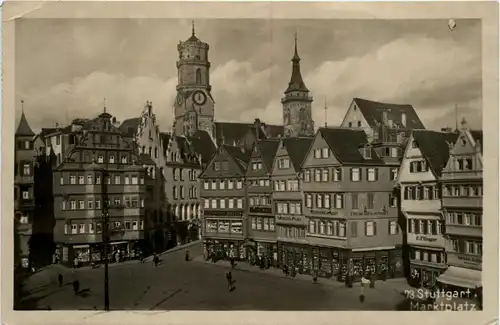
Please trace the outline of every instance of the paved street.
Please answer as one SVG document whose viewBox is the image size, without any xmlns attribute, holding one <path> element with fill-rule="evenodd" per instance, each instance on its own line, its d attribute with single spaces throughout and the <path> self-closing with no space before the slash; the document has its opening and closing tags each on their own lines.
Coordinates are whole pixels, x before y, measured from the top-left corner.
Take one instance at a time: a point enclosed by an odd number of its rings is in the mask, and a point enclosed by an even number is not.
<svg viewBox="0 0 500 325">
<path fill-rule="evenodd" d="M 342 285 L 322 279 L 318 285 L 304 279 L 284 277 L 276 271 L 262 271 L 244 264 L 232 271 L 236 289 L 232 292 L 228 291 L 225 274 L 229 269 L 224 262 L 215 264 L 203 262 L 199 257 L 189 262 L 184 261 L 185 249 L 162 255 L 162 264 L 156 268 L 151 262 L 143 263 L 131 262 L 109 268 L 110 306 L 112 310 L 126 309 L 147 310 L 332 310 L 395 310 L 404 299 L 397 287 L 401 281 L 397 280 L 377 283 L 374 289 L 364 288 L 365 300 L 362 304 L 359 300 L 360 287 L 348 288 Z M 53 270 L 53 275 L 45 275 L 53 279 L 51 284 L 39 287 L 38 299 L 30 308 L 73 309 L 103 309 L 103 267 L 96 269 L 66 270 L 65 281 L 69 283 L 75 278 L 79 279 L 82 292 L 77 296 L 73 293 L 71 284 L 59 288 L 56 282 L 58 270 Z M 198 244 L 189 248 L 192 256 L 201 255 L 201 248 Z M 31 285 L 32 290 L 36 290 L 36 285 Z"/>
</svg>

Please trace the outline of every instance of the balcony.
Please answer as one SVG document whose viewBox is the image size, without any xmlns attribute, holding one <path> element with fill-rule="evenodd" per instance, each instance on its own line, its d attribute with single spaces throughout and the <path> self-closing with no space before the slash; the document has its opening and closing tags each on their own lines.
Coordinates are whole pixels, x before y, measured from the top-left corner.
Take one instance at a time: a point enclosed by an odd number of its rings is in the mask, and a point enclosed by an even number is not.
<svg viewBox="0 0 500 325">
<path fill-rule="evenodd" d="M 462 171 L 456 170 L 454 171 L 443 171 L 442 176 L 442 180 L 459 180 L 457 179 L 464 180 L 483 179 L 483 172 L 482 170 L 474 171 L 470 170 Z"/>
<path fill-rule="evenodd" d="M 458 236 L 473 237 L 482 237 L 482 227 L 473 226 L 461 225 L 453 225 L 447 224 L 445 228 L 446 231 L 446 235 Z"/>
<path fill-rule="evenodd" d="M 442 203 L 443 207 L 450 208 L 482 208 L 483 206 L 483 198 L 481 197 L 459 197 L 443 196 L 442 201 Z"/>
</svg>

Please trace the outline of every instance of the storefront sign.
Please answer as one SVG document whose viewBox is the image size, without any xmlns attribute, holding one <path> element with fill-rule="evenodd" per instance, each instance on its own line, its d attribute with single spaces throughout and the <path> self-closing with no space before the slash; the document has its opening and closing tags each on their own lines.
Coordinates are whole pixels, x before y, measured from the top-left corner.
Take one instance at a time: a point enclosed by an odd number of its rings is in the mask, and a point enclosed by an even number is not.
<svg viewBox="0 0 500 325">
<path fill-rule="evenodd" d="M 272 208 L 262 207 L 250 207 L 249 210 L 252 213 L 266 213 L 271 214 L 272 212 Z"/>
<path fill-rule="evenodd" d="M 383 216 L 388 215 L 388 211 L 364 211 L 360 212 L 352 211 L 351 214 L 351 216 Z"/>
<path fill-rule="evenodd" d="M 306 224 L 306 220 L 303 216 L 283 215 L 276 215 L 276 223 L 279 224 L 289 224 L 300 225 L 304 225 Z"/>
<path fill-rule="evenodd" d="M 445 246 L 445 241 L 443 236 L 441 235 L 424 235 L 409 233 L 407 238 L 408 244 L 418 245 L 422 246 L 426 246 L 444 248 Z"/>
<path fill-rule="evenodd" d="M 326 210 L 311 209 L 310 212 L 313 214 L 318 214 L 327 215 L 336 216 L 338 215 L 338 211 Z"/>
<path fill-rule="evenodd" d="M 447 255 L 447 260 L 448 264 L 461 267 L 474 269 L 481 270 L 482 268 L 482 258 L 481 256 L 461 254 L 449 252 Z"/>
<path fill-rule="evenodd" d="M 239 217 L 243 216 L 243 212 L 239 211 L 230 211 L 212 210 L 205 210 L 204 213 L 205 216 L 234 216 Z"/>
</svg>

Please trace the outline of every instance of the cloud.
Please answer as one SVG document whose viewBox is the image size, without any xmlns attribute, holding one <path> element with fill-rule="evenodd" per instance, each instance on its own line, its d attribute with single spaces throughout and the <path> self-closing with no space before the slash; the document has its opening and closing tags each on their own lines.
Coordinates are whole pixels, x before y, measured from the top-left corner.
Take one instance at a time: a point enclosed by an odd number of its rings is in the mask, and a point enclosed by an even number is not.
<svg viewBox="0 0 500 325">
<path fill-rule="evenodd" d="M 340 123 L 345 112 L 353 97 L 360 97 L 380 101 L 412 104 L 428 129 L 442 127 L 435 118 L 454 108 L 455 103 L 463 106 L 476 105 L 472 109 L 481 116 L 481 56 L 467 49 L 465 45 L 445 39 L 440 40 L 416 36 L 394 40 L 363 56 L 353 57 L 340 61 L 327 61 L 311 72 L 306 74 L 306 83 L 316 100 L 314 115 L 316 122 L 324 121 L 323 100 L 327 98 L 329 109 L 328 123 L 335 125 Z M 480 125 L 480 118 L 474 118 L 474 123 Z"/>
</svg>

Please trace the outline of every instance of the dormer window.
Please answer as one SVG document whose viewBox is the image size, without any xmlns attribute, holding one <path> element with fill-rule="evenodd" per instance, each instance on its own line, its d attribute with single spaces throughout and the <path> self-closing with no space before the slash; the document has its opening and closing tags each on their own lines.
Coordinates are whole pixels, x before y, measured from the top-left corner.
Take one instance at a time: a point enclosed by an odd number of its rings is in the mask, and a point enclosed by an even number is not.
<svg viewBox="0 0 500 325">
<path fill-rule="evenodd" d="M 461 140 L 461 145 L 464 146 L 466 146 L 467 142 L 465 138 L 463 137 L 461 137 L 460 142 Z"/>
<path fill-rule="evenodd" d="M 413 139 L 411 146 L 412 144 L 412 148 L 418 148 L 418 145 L 416 141 L 414 140 Z"/>
<path fill-rule="evenodd" d="M 372 159 L 372 154 L 371 147 L 367 146 L 369 147 L 364 147 L 363 150 L 363 158 L 366 159 Z"/>
</svg>

